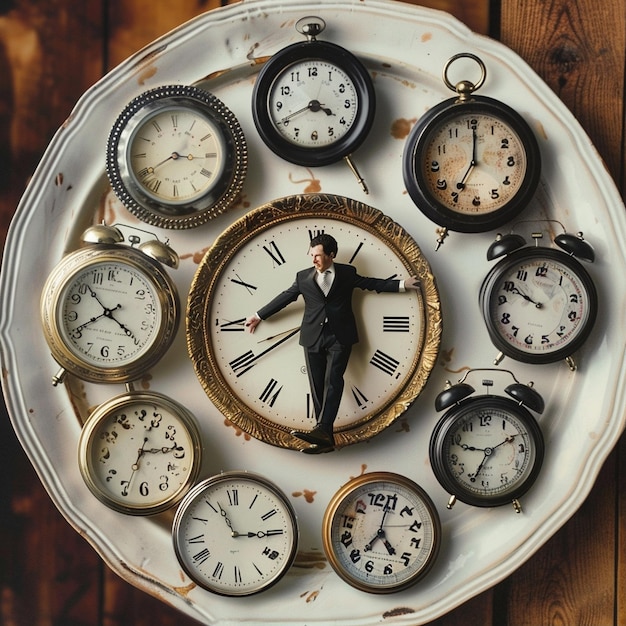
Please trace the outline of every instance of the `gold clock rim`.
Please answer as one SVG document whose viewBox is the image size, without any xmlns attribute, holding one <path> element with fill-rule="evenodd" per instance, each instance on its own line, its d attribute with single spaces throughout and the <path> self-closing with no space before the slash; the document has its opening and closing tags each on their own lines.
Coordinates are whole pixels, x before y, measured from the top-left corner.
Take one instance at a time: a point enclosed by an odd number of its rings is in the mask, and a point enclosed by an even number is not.
<svg viewBox="0 0 626 626">
<path fill-rule="evenodd" d="M 85 483 L 94 496 L 101 502 L 118 512 L 130 515 L 141 516 L 153 515 L 167 510 L 180 502 L 197 480 L 201 468 L 203 443 L 200 430 L 195 418 L 188 409 L 168 396 L 154 391 L 136 391 L 132 390 L 116 396 L 97 406 L 84 423 L 79 437 L 77 458 L 80 472 Z M 102 421 L 108 419 L 112 413 L 137 403 L 148 403 L 167 407 L 170 412 L 176 415 L 187 431 L 192 443 L 192 463 L 184 484 L 174 493 L 157 503 L 145 506 L 125 504 L 113 498 L 101 488 L 91 474 L 92 466 L 90 452 L 93 442 L 93 437 Z"/>
<path fill-rule="evenodd" d="M 379 594 L 394 593 L 405 589 L 416 583 L 430 571 L 437 559 L 442 543 L 442 530 L 441 521 L 435 505 L 428 493 L 422 487 L 409 477 L 391 471 L 377 471 L 365 473 L 351 479 L 340 487 L 332 497 L 325 510 L 322 522 L 322 540 L 324 552 L 332 568 L 344 581 L 362 591 Z M 392 482 L 402 486 L 417 494 L 422 501 L 431 518 L 433 540 L 430 552 L 426 560 L 420 569 L 408 578 L 397 584 L 381 586 L 368 584 L 352 576 L 343 566 L 337 557 L 332 535 L 332 523 L 338 508 L 354 491 L 367 484 L 372 484 L 379 482 Z"/>
<path fill-rule="evenodd" d="M 226 266 L 241 248 L 262 232 L 276 225 L 296 219 L 318 218 L 333 219 L 357 226 L 380 238 L 402 261 L 409 275 L 417 275 L 421 282 L 421 289 L 417 291 L 423 323 L 420 344 L 403 388 L 379 410 L 335 431 L 335 441 L 338 448 L 370 439 L 395 422 L 412 404 L 424 388 L 437 360 L 442 334 L 441 304 L 435 278 L 418 245 L 405 229 L 381 211 L 356 200 L 332 194 L 296 194 L 275 199 L 247 213 L 222 232 L 204 255 L 192 280 L 187 306 L 186 329 L 188 352 L 198 379 L 209 399 L 229 421 L 251 436 L 271 445 L 300 451 L 307 445 L 292 436 L 288 428 L 265 418 L 242 402 L 232 390 L 222 375 L 211 348 L 211 338 L 207 323 L 212 293 Z"/>
<path fill-rule="evenodd" d="M 173 342 L 180 324 L 181 308 L 177 289 L 173 281 L 157 262 L 138 250 L 125 246 L 117 246 L 113 244 L 97 244 L 78 249 L 65 256 L 54 268 L 45 282 L 40 301 L 40 314 L 44 336 L 54 360 L 67 372 L 85 381 L 96 383 L 124 383 L 136 380 L 158 362 Z M 123 263 L 142 273 L 148 281 L 152 283 L 160 304 L 162 317 L 160 326 L 149 349 L 132 362 L 113 367 L 99 366 L 83 359 L 68 348 L 59 330 L 62 320 L 59 315 L 59 295 L 68 283 L 73 280 L 77 273 L 94 264 L 104 262 L 114 262 Z"/>
</svg>

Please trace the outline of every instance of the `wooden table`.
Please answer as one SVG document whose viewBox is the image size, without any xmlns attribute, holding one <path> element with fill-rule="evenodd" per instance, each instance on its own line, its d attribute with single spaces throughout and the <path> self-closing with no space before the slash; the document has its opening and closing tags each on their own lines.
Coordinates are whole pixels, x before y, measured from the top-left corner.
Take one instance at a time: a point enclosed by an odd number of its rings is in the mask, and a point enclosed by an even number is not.
<svg viewBox="0 0 626 626">
<path fill-rule="evenodd" d="M 191 17 L 219 5 L 219 0 L 51 0 L 35 3 L 24 0 L 0 2 L 0 234 L 2 241 L 23 189 L 53 134 L 68 115 L 79 96 L 103 74 L 139 48 Z M 4 492 L 0 500 L 0 624 L 8 626 L 169 626 L 196 623 L 121 580 L 106 567 L 91 547 L 64 520 L 47 495 L 17 441 L 4 414 L 0 420 L 2 459 L 0 473 Z M 426 0 L 421 4 L 449 11 L 475 31 L 500 39 L 528 62 L 568 106 L 592 138 L 623 195 L 626 185 L 626 125 L 625 121 L 626 5 L 622 0 L 551 0 Z M 506 580 L 434 622 L 441 626 L 517 626 L 626 624 L 626 440 L 623 436 L 615 451 L 609 456 L 587 501 L 550 541 Z"/>
</svg>

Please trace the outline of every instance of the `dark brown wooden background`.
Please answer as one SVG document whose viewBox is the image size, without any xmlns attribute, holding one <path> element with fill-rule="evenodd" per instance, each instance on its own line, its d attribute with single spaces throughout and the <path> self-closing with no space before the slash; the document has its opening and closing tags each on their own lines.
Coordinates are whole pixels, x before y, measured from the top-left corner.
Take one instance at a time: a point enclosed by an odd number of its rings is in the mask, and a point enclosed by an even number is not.
<svg viewBox="0 0 626 626">
<path fill-rule="evenodd" d="M 221 3 L 217 0 L 0 0 L 0 242 L 4 243 L 7 227 L 28 179 L 56 129 L 63 123 L 79 96 L 103 74 L 144 45 L 188 19 Z M 119 579 L 105 566 L 91 547 L 70 527 L 50 501 L 16 439 L 5 413 L 0 415 L 0 626 L 190 626 L 194 622 Z M 449 11 L 475 31 L 501 40 L 526 60 L 564 101 L 588 131 L 624 196 L 626 129 L 625 121 L 626 7 L 623 0 L 424 0 L 421 4 Z M 626 440 L 625 436 L 607 461 L 588 500 L 570 521 L 534 556 L 505 581 L 434 622 L 439 626 L 593 626 L 626 625 Z"/>
</svg>

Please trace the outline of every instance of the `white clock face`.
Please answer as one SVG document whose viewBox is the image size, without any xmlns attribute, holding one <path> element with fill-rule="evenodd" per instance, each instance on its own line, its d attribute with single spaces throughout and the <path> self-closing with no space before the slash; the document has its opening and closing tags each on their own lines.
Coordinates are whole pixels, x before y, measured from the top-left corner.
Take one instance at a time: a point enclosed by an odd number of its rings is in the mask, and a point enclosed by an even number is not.
<svg viewBox="0 0 626 626">
<path fill-rule="evenodd" d="M 60 332 L 68 348 L 84 363 L 99 367 L 121 367 L 142 357 L 153 345 L 161 330 L 162 312 L 160 298 L 155 284 L 151 281 L 136 267 L 121 260 L 110 259 L 96 260 L 85 266 L 68 280 L 59 293 L 58 302 L 58 318 L 60 322 Z"/>
<path fill-rule="evenodd" d="M 511 201 L 519 191 L 525 179 L 528 166 L 524 145 L 518 134 L 506 123 L 492 115 L 472 111 L 451 116 L 427 135 L 420 165 L 428 191 L 444 206 L 455 212 L 471 215 L 479 215 L 496 211 Z"/>
<path fill-rule="evenodd" d="M 321 59 L 307 59 L 293 64 L 280 73 L 273 82 L 268 92 L 268 108 L 272 122 L 280 135 L 295 145 L 311 148 L 327 146 L 337 142 L 351 129 L 358 111 L 357 91 L 350 77 L 337 65 Z"/>
<path fill-rule="evenodd" d="M 583 269 L 580 273 L 563 253 L 549 249 L 543 251 L 533 248 L 531 254 L 524 254 L 502 260 L 485 282 L 482 296 L 485 300 L 485 312 L 489 320 L 488 324 L 503 345 L 498 347 L 512 351 L 511 356 L 518 355 L 520 359 L 549 358 L 553 355 L 569 355 L 586 336 L 595 317 L 595 292 Z"/>
<path fill-rule="evenodd" d="M 502 406 L 490 406 L 483 401 L 482 406 L 471 407 L 460 416 L 447 430 L 447 436 L 442 437 L 443 446 L 442 453 L 446 470 L 451 478 L 465 492 L 484 499 L 504 496 L 519 489 L 532 472 L 535 464 L 537 446 L 531 435 L 525 422 L 513 412 Z"/>
<path fill-rule="evenodd" d="M 113 508 L 122 512 L 136 514 L 149 514 L 164 510 L 179 500 L 195 479 L 199 467 L 201 448 L 198 431 L 186 409 L 166 398 L 156 394 L 132 393 L 112 400 L 98 408 L 90 417 L 83 428 L 79 445 L 80 468 L 87 485 L 97 497 Z"/>
<path fill-rule="evenodd" d="M 305 429 L 314 427 L 313 406 L 306 369 L 303 349 L 299 344 L 299 334 L 304 308 L 302 298 L 261 324 L 253 335 L 244 330 L 244 320 L 293 283 L 297 271 L 312 266 L 308 245 L 312 236 L 322 232 L 331 233 L 340 244 L 336 262 L 352 264 L 360 275 L 387 278 L 408 276 L 409 270 L 400 258 L 379 238 L 363 229 L 335 220 L 316 217 L 309 219 L 296 219 L 269 228 L 241 246 L 217 278 L 210 298 L 209 321 L 211 348 L 222 378 L 249 410 L 288 429 Z M 356 290 L 353 296 L 353 308 L 357 319 L 360 341 L 354 347 L 345 376 L 344 392 L 335 428 L 340 429 L 366 419 L 384 408 L 407 384 L 415 370 L 424 340 L 424 324 L 421 299 L 415 292 L 378 294 Z"/>
<path fill-rule="evenodd" d="M 209 192 L 220 179 L 224 168 L 225 148 L 222 136 L 223 132 L 212 120 L 190 107 L 178 106 L 163 106 L 143 118 L 130 137 L 127 157 L 131 174 L 147 196 L 154 200 L 174 205 L 189 203 Z"/>
<path fill-rule="evenodd" d="M 422 489 L 406 478 L 390 473 L 382 472 L 361 476 L 344 486 L 331 501 L 324 517 L 323 528 L 324 546 L 331 565 L 348 583 L 362 590 L 378 593 L 396 591 L 411 585 L 427 572 L 438 553 L 440 537 L 439 519 L 430 499 Z"/>
<path fill-rule="evenodd" d="M 298 532 L 294 511 L 286 497 L 272 484 L 260 477 L 242 472 L 230 472 L 213 477 L 196 485 L 181 502 L 173 524 L 174 545 L 179 561 L 189 576 L 204 588 L 222 595 L 243 596 L 259 592 L 278 582 L 293 562 L 297 550 Z"/>
</svg>

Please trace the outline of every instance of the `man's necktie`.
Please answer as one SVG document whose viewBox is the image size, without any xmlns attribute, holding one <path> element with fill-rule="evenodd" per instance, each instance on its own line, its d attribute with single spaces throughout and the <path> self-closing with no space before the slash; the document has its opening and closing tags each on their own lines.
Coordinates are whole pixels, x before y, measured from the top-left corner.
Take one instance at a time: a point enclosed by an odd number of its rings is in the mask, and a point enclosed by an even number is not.
<svg viewBox="0 0 626 626">
<path fill-rule="evenodd" d="M 321 288 L 324 293 L 325 296 L 327 296 L 331 286 L 331 277 L 330 272 L 331 271 L 327 270 L 322 274 L 321 281 Z"/>
</svg>

